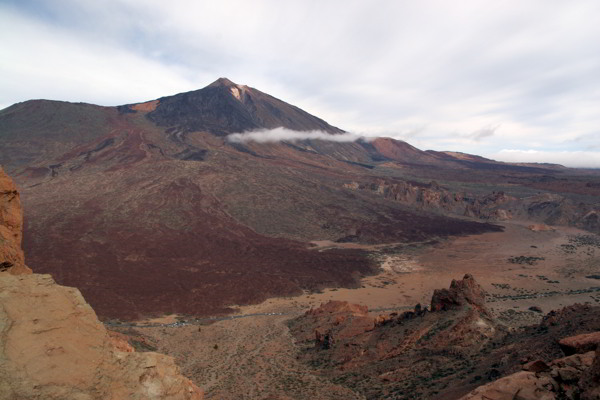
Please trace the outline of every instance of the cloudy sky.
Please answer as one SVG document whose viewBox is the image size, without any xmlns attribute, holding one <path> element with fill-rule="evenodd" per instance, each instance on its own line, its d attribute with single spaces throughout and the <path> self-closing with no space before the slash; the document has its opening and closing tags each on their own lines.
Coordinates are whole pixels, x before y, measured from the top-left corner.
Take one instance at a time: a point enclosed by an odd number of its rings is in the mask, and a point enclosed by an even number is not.
<svg viewBox="0 0 600 400">
<path fill-rule="evenodd" d="M 557 162 L 572 166 L 600 167 L 600 1 L 553 0 L 483 1 L 317 1 L 305 0 L 291 1 L 69 0 L 0 0 L 0 109 L 27 99 L 41 98 L 113 105 L 142 101 L 203 87 L 221 76 L 260 89 L 354 133 L 400 138 L 422 149 L 462 151 L 509 161 Z"/>
</svg>

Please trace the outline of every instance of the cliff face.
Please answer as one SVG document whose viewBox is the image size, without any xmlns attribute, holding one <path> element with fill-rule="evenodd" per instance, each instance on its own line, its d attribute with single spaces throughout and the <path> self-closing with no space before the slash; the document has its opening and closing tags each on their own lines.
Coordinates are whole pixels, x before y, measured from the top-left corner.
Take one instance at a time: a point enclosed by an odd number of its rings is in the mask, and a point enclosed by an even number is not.
<svg viewBox="0 0 600 400">
<path fill-rule="evenodd" d="M 57 285 L 49 275 L 33 274 L 24 264 L 23 253 L 20 248 L 22 217 L 18 193 L 9 178 L 0 169 L 0 231 L 2 238 L 0 245 L 0 261 L 4 266 L 0 274 L 0 399 L 67 399 L 80 400 L 111 399 L 145 399 L 198 400 L 203 398 L 201 390 L 181 374 L 171 357 L 155 353 L 137 353 L 126 343 L 110 335 L 77 289 Z"/>
<path fill-rule="evenodd" d="M 500 221 L 514 219 L 528 220 L 553 225 L 575 226 L 596 233 L 600 232 L 600 218 L 598 214 L 597 205 L 587 205 L 583 203 L 576 205 L 570 200 L 562 195 L 550 193 L 543 193 L 528 197 L 518 198 L 507 195 L 503 192 L 494 192 L 483 195 L 479 195 L 463 192 L 452 192 L 440 186 L 434 181 L 428 184 L 396 180 L 378 179 L 374 181 L 360 183 L 355 181 L 342 185 L 347 189 L 371 192 L 386 199 L 420 209 L 445 213 L 449 215 L 460 215 L 490 221 Z"/>
<path fill-rule="evenodd" d="M 23 252 L 21 248 L 22 237 L 23 217 L 20 200 L 20 196 L 15 185 L 0 167 L 0 272 L 4 271 L 8 271 L 13 274 L 31 273 L 31 270 L 25 266 Z"/>
</svg>

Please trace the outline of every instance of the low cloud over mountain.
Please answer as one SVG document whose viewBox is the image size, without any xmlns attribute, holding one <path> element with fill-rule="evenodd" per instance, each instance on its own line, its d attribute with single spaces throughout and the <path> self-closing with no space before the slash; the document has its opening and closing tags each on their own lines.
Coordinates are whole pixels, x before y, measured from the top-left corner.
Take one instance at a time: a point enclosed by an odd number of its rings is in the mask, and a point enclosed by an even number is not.
<svg viewBox="0 0 600 400">
<path fill-rule="evenodd" d="M 353 142 L 360 139 L 368 141 L 374 139 L 351 133 L 333 134 L 318 130 L 306 131 L 296 131 L 284 128 L 276 128 L 274 129 L 263 129 L 240 133 L 235 133 L 227 136 L 227 140 L 231 142 L 238 143 L 250 142 L 267 143 L 286 141 L 294 142 L 304 140 L 317 140 L 337 142 Z"/>
</svg>

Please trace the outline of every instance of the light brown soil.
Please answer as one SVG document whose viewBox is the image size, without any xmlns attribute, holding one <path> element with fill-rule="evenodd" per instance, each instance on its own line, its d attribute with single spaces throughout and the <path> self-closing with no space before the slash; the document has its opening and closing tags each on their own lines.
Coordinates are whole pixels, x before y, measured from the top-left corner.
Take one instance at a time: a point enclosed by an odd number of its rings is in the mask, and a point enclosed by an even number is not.
<svg viewBox="0 0 600 400">
<path fill-rule="evenodd" d="M 525 223 L 511 222 L 505 224 L 505 231 L 457 238 L 429 247 L 406 247 L 401 251 L 392 246 L 374 253 L 374 257 L 385 267 L 380 274 L 366 278 L 359 289 L 329 289 L 319 293 L 271 299 L 257 305 L 239 307 L 238 316 L 261 313 L 284 313 L 284 315 L 264 315 L 225 320 L 202 326 L 135 328 L 156 343 L 160 351 L 175 356 L 184 373 L 204 389 L 208 399 L 243 399 L 266 398 L 315 399 L 362 398 L 347 389 L 333 384 L 320 377 L 296 360 L 297 352 L 285 321 L 329 300 L 343 300 L 368 306 L 374 315 L 414 306 L 417 302 L 428 305 L 434 289 L 448 286 L 450 281 L 471 272 L 488 293 L 488 306 L 503 323 L 513 326 L 532 324 L 540 321 L 543 314 L 527 310 L 535 304 L 545 312 L 572 304 L 588 302 L 600 303 L 600 291 L 568 294 L 564 292 L 600 287 L 600 281 L 584 277 L 600 271 L 600 249 L 581 245 L 569 254 L 562 245 L 569 244 L 569 237 L 591 234 L 572 228 L 557 227 L 548 231 L 531 231 Z M 508 262 L 510 257 L 545 257 L 531 265 Z M 516 299 L 507 296 L 521 296 L 525 294 L 534 298 Z"/>
</svg>

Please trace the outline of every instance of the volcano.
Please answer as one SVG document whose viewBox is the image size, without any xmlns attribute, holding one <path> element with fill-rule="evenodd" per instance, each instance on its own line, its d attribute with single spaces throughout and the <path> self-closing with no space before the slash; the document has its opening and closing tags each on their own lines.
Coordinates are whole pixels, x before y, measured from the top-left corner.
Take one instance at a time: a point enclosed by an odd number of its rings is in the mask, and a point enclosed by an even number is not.
<svg viewBox="0 0 600 400">
<path fill-rule="evenodd" d="M 373 244 L 431 242 L 453 235 L 473 234 L 502 229 L 494 223 L 500 202 L 514 201 L 507 197 L 483 198 L 485 187 L 472 196 L 464 193 L 457 182 L 494 182 L 529 188 L 561 181 L 571 171 L 564 168 L 506 164 L 478 157 L 420 150 L 395 139 L 361 140 L 343 143 L 321 140 L 285 141 L 274 143 L 228 142 L 227 134 L 280 127 L 298 131 L 320 131 L 333 135 L 345 132 L 312 115 L 263 92 L 222 78 L 202 89 L 134 104 L 111 107 L 43 100 L 26 101 L 0 111 L 0 163 L 20 186 L 25 212 L 24 248 L 33 271 L 52 274 L 59 284 L 78 287 L 102 319 L 131 319 L 163 314 L 211 315 L 231 311 L 236 305 L 260 302 L 268 297 L 290 295 L 327 287 L 358 285 L 360 277 L 375 272 L 378 266 L 361 247 L 318 249 L 312 242 Z M 548 207 L 560 208 L 566 223 L 576 223 L 588 208 L 571 208 L 561 202 Z M 570 180 L 573 192 L 598 190 L 584 174 Z"/>
</svg>

